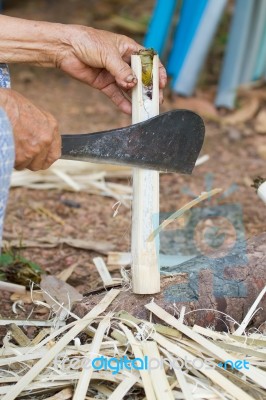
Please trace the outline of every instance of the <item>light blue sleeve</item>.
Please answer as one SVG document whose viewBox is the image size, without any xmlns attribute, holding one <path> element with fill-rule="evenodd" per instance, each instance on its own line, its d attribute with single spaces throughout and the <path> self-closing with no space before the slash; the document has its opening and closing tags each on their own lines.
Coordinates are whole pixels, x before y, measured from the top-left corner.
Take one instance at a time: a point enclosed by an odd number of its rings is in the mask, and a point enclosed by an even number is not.
<svg viewBox="0 0 266 400">
<path fill-rule="evenodd" d="M 6 114 L 2 108 L 0 108 L 0 253 L 1 251 L 1 246 L 3 229 L 4 217 L 7 203 L 12 171 L 13 169 L 15 155 L 13 138 L 12 129 L 11 125 Z M 0 64 L 0 87 L 9 88 L 10 86 L 10 80 L 8 68 L 5 64 Z"/>
</svg>

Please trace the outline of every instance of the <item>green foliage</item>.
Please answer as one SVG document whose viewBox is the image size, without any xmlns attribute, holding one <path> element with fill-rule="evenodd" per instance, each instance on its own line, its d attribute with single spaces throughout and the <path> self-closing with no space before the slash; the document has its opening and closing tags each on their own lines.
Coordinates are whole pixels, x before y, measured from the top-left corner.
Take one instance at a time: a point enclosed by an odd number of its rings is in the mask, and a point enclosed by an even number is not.
<svg viewBox="0 0 266 400">
<path fill-rule="evenodd" d="M 18 252 L 14 252 L 11 250 L 0 255 L 0 279 L 2 280 L 27 286 L 32 282 L 36 283 L 40 283 L 41 278 L 41 274 L 44 273 L 39 265 L 21 256 Z"/>
</svg>

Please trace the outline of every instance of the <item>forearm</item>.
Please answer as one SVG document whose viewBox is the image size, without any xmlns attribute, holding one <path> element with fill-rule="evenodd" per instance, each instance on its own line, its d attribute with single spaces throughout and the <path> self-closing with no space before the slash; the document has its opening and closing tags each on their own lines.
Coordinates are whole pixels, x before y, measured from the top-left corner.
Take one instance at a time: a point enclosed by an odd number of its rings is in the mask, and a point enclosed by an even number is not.
<svg viewBox="0 0 266 400">
<path fill-rule="evenodd" d="M 54 23 L 39 21 L 35 21 L 27 20 L 0 15 L 0 62 L 9 63 L 28 63 L 47 67 L 56 66 L 58 53 L 64 51 L 64 47 L 68 47 L 67 40 L 65 33 L 65 25 Z"/>
</svg>

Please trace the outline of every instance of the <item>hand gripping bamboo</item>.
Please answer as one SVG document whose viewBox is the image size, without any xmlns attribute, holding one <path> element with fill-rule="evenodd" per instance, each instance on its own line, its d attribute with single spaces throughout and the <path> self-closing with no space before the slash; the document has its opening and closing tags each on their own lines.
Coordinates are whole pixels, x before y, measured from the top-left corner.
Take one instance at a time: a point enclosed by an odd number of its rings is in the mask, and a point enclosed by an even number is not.
<svg viewBox="0 0 266 400">
<path fill-rule="evenodd" d="M 159 247 L 159 241 L 158 237 L 150 242 L 146 240 L 159 224 L 159 173 L 155 171 L 133 168 L 133 191 L 132 214 L 132 237 L 131 242 L 132 264 L 132 280 L 133 292 L 139 294 L 152 294 L 160 291 Z M 146 120 L 159 114 L 159 60 L 157 55 L 151 49 L 149 57 L 143 51 L 136 55 L 132 55 L 131 60 L 131 66 L 137 77 L 138 82 L 132 93 L 132 124 Z"/>
</svg>

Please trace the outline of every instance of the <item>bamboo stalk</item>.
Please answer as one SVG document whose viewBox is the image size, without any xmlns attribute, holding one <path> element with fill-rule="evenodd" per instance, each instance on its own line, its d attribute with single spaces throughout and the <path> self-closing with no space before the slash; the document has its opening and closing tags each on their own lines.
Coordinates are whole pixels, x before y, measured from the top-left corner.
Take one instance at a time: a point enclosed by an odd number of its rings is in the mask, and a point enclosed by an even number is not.
<svg viewBox="0 0 266 400">
<path fill-rule="evenodd" d="M 148 243 L 146 241 L 149 236 L 159 224 L 159 172 L 153 171 L 133 168 L 133 190 L 132 213 L 132 237 L 131 241 L 132 263 L 132 284 L 134 293 L 143 294 L 150 294 L 160 292 L 160 275 L 158 257 L 158 238 Z M 132 93 L 132 122 L 137 123 L 146 120 L 159 114 L 159 61 L 157 55 L 153 55 L 152 72 L 149 83 L 143 83 L 144 74 L 143 57 L 140 54 L 131 56 L 131 65 L 137 77 L 138 82 Z"/>
</svg>

